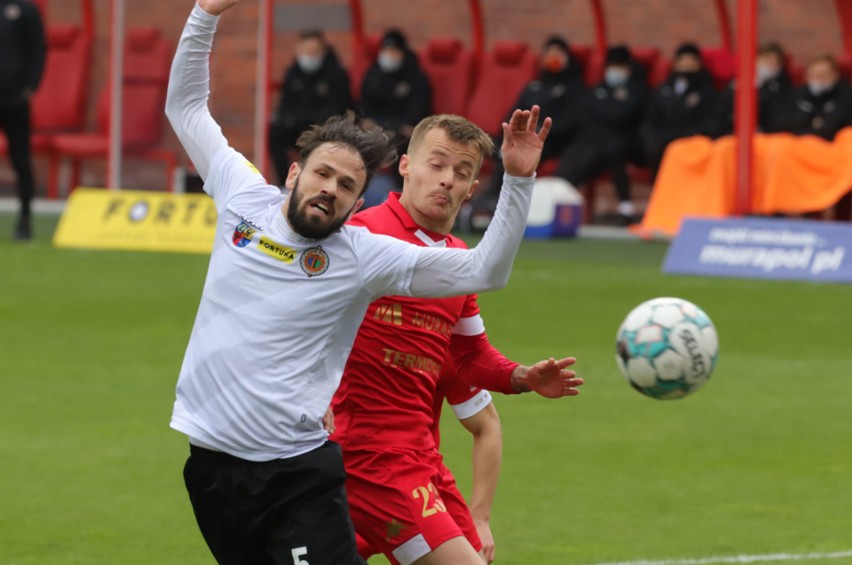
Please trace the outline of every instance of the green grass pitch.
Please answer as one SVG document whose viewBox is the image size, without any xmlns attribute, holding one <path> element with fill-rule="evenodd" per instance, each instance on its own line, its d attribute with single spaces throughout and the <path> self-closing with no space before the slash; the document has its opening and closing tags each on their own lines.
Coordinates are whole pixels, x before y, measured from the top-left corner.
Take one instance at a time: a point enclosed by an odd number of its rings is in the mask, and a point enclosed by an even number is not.
<svg viewBox="0 0 852 565">
<path fill-rule="evenodd" d="M 574 355 L 586 384 L 580 397 L 551 401 L 530 396 L 496 398 L 504 429 L 504 460 L 492 523 L 499 564 L 561 565 L 772 554 L 796 555 L 850 551 L 852 544 L 852 294 L 850 286 L 669 276 L 662 275 L 663 243 L 586 240 L 524 242 L 508 289 L 480 297 L 491 341 L 512 358 L 528 363 L 550 356 Z M 194 522 L 180 476 L 187 449 L 186 439 L 168 428 L 175 382 L 203 283 L 207 257 L 191 255 L 58 250 L 49 245 L 55 218 L 38 218 L 36 242 L 17 245 L 8 240 L 13 216 L 0 215 L 0 340 L 0 565 L 131 564 L 185 565 L 213 563 Z M 710 382 L 688 399 L 656 402 L 633 391 L 618 373 L 614 360 L 614 335 L 625 314 L 642 300 L 662 295 L 681 296 L 701 306 L 714 319 L 720 338 L 720 361 Z M 449 416 L 443 424 L 444 451 L 464 493 L 470 491 L 469 435 Z"/>
</svg>

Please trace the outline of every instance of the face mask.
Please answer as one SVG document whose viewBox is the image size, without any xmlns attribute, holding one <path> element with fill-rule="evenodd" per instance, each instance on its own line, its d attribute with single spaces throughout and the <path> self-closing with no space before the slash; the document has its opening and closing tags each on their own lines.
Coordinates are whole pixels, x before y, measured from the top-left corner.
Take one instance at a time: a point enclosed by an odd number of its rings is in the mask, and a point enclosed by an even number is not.
<svg viewBox="0 0 852 565">
<path fill-rule="evenodd" d="M 808 82 L 808 88 L 811 94 L 817 97 L 829 91 L 833 86 L 826 83 L 816 82 Z"/>
<path fill-rule="evenodd" d="M 563 58 L 557 55 L 547 55 L 543 62 L 543 66 L 546 71 L 550 73 L 558 73 L 567 68 L 569 62 L 567 55 Z"/>
<path fill-rule="evenodd" d="M 321 67 L 323 62 L 323 58 L 314 56 L 304 55 L 297 55 L 297 64 L 302 71 L 309 74 L 318 71 Z"/>
<path fill-rule="evenodd" d="M 780 69 L 775 67 L 764 65 L 758 64 L 755 68 L 756 74 L 756 78 L 759 85 L 767 81 L 777 78 L 780 74 Z"/>
<path fill-rule="evenodd" d="M 608 87 L 624 86 L 629 80 L 629 72 L 623 69 L 615 68 L 607 68 L 604 73 L 604 80 Z"/>
<path fill-rule="evenodd" d="M 380 53 L 377 59 L 377 62 L 382 71 L 389 73 L 396 71 L 402 67 L 403 61 L 401 58 L 385 53 Z"/>
</svg>

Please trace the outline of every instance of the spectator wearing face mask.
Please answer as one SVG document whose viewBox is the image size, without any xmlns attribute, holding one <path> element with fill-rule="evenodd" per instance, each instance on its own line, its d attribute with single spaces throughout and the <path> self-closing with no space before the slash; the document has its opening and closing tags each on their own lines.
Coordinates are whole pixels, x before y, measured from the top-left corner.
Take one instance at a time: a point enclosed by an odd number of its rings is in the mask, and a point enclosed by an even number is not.
<svg viewBox="0 0 852 565">
<path fill-rule="evenodd" d="M 755 69 L 755 86 L 757 90 L 757 130 L 764 133 L 777 133 L 785 129 L 783 116 L 785 109 L 789 107 L 792 100 L 793 86 L 786 69 L 786 56 L 779 43 L 771 42 L 759 47 L 756 58 Z M 731 81 L 719 97 L 715 121 L 715 136 L 731 135 L 734 130 L 734 117 L 736 81 Z"/>
<path fill-rule="evenodd" d="M 801 135 L 815 135 L 831 141 L 839 130 L 852 124 L 852 89 L 845 79 L 841 77 L 836 60 L 830 55 L 822 55 L 811 60 L 806 69 L 806 84 L 794 91 L 792 103 L 783 117 L 787 131 Z"/>
<path fill-rule="evenodd" d="M 348 75 L 321 31 L 308 30 L 301 33 L 295 49 L 295 59 L 285 72 L 283 80 L 280 101 L 270 124 L 269 149 L 280 185 L 286 179 L 291 161 L 289 153 L 295 146 L 297 138 L 310 125 L 322 123 L 330 116 L 343 114 L 351 105 L 349 80 Z"/>
<path fill-rule="evenodd" d="M 672 71 L 666 81 L 652 93 L 640 130 L 646 162 L 655 177 L 667 145 L 677 139 L 697 135 L 710 135 L 715 130 L 713 123 L 718 95 L 713 85 L 712 77 L 705 68 L 699 48 L 695 44 L 686 43 L 679 46 L 675 53 L 672 66 Z"/>
<path fill-rule="evenodd" d="M 541 49 L 538 60 L 538 76 L 525 86 L 512 108 L 519 107 L 527 108 L 537 104 L 541 109 L 541 117 L 548 116 L 552 118 L 553 125 L 542 153 L 541 161 L 558 157 L 573 140 L 580 128 L 582 121 L 582 105 L 587 89 L 582 79 L 582 68 L 571 56 L 569 43 L 562 36 L 554 35 L 546 39 Z M 487 184 L 477 191 L 468 208 L 463 213 L 463 217 L 470 217 L 476 231 L 485 228 L 495 207 L 502 184 L 503 171 L 501 162 L 498 160 Z"/>
<path fill-rule="evenodd" d="M 404 34 L 396 29 L 390 29 L 383 35 L 375 63 L 367 70 L 362 83 L 360 96 L 361 110 L 367 124 L 376 124 L 395 133 L 398 155 L 405 155 L 414 126 L 431 113 L 431 87 L 427 76 L 420 66 L 416 55 L 411 49 Z M 364 208 L 380 204 L 386 200 L 389 192 L 401 189 L 403 180 L 398 171 L 399 163 L 398 159 L 389 169 L 374 176 L 364 195 Z"/>
<path fill-rule="evenodd" d="M 560 155 L 556 175 L 577 186 L 590 181 L 605 172 L 609 174 L 618 197 L 617 223 L 628 224 L 635 221 L 636 211 L 631 198 L 630 182 L 626 167 L 627 163 L 641 161 L 641 147 L 638 136 L 638 131 L 648 94 L 645 70 L 634 61 L 627 46 L 619 45 L 610 48 L 606 55 L 603 80 L 586 93 L 581 104 L 581 125 L 571 144 Z"/>
<path fill-rule="evenodd" d="M 401 31 L 393 29 L 386 32 L 381 41 L 376 62 L 367 71 L 361 88 L 361 105 L 364 117 L 397 134 L 406 146 L 415 125 L 431 112 L 431 90 L 427 76 L 420 67 L 416 55 L 410 48 L 406 38 Z"/>
</svg>

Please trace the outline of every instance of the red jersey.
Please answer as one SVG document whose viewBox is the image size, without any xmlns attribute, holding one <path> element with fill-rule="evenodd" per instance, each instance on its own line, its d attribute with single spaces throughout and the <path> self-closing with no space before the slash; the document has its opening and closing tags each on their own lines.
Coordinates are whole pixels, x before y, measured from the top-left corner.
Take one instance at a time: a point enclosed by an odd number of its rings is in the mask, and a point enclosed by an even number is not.
<svg viewBox="0 0 852 565">
<path fill-rule="evenodd" d="M 497 350 L 478 347 L 486 338 L 475 295 L 441 298 L 382 297 L 369 306 L 349 356 L 342 380 L 333 403 L 336 431 L 333 437 L 346 450 L 424 450 L 437 448 L 432 429 L 434 419 L 433 404 L 437 383 L 450 352 L 453 335 L 466 337 L 460 350 L 463 357 L 455 363 L 465 381 L 486 384 L 490 389 L 509 392 L 508 377 L 516 365 L 498 354 L 499 359 L 492 359 Z M 391 193 L 386 203 L 357 214 L 349 222 L 417 245 L 465 248 L 466 244 L 455 236 L 435 233 L 418 225 L 401 205 L 398 193 Z M 471 379 L 469 374 L 480 372 Z"/>
</svg>

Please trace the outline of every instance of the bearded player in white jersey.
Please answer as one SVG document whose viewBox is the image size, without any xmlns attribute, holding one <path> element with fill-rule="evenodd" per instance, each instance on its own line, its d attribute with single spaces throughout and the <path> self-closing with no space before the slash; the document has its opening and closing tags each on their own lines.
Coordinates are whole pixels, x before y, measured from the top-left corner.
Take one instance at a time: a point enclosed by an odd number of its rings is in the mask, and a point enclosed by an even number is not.
<svg viewBox="0 0 852 565">
<path fill-rule="evenodd" d="M 420 247 L 343 223 L 364 201 L 360 198 L 373 172 L 393 159 L 393 143 L 383 131 L 361 127 L 352 117 L 334 118 L 307 131 L 299 141 L 300 157 L 289 169 L 285 194 L 267 182 L 243 156 L 231 148 L 209 112 L 209 57 L 219 16 L 239 0 L 198 0 L 184 29 L 172 68 L 165 112 L 218 208 L 217 228 L 204 289 L 180 373 L 171 426 L 189 437 L 191 451 L 183 474 L 199 527 L 217 562 L 231 564 L 341 565 L 359 562 L 345 495 L 340 447 L 329 441 L 321 420 L 341 379 L 346 358 L 370 301 L 382 295 L 452 297 L 505 287 L 524 228 L 536 169 L 551 123 L 549 117 L 536 132 L 539 110 L 516 111 L 503 126 L 505 181 L 495 218 L 479 245 L 473 250 Z M 551 378 L 568 381 L 574 374 L 554 366 Z"/>
</svg>

